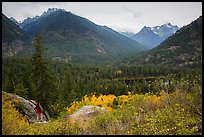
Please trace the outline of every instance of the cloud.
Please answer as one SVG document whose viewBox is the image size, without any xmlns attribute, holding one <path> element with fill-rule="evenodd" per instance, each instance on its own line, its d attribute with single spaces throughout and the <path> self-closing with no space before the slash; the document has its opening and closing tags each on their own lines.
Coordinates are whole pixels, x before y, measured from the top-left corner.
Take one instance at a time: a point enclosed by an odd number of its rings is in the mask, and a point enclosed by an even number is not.
<svg viewBox="0 0 204 137">
<path fill-rule="evenodd" d="M 46 5 L 44 6 L 51 5 L 61 5 L 59 6 L 64 5 L 64 2 L 16 2 L 15 1 L 16 5 L 21 6 L 43 6 Z"/>
<path fill-rule="evenodd" d="M 141 16 L 141 13 L 137 12 L 134 11 L 134 10 L 127 8 L 123 6 L 121 8 L 126 11 L 132 13 L 135 18 L 137 18 Z"/>
</svg>

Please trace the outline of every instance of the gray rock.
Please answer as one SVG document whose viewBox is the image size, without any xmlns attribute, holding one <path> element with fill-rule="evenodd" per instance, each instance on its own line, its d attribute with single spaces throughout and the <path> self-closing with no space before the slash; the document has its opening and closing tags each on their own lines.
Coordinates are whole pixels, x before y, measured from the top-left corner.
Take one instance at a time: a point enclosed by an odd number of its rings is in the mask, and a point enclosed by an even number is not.
<svg viewBox="0 0 204 137">
<path fill-rule="evenodd" d="M 37 114 L 35 110 L 35 106 L 37 106 L 34 104 L 38 104 L 33 100 L 27 100 L 15 94 L 5 93 L 15 99 L 18 102 L 14 104 L 16 105 L 15 106 L 19 112 L 26 116 L 26 117 L 30 123 L 34 123 L 37 122 Z M 46 111 L 44 111 L 43 116 L 43 121 L 46 121 L 50 120 L 50 116 L 48 112 Z"/>
<path fill-rule="evenodd" d="M 72 114 L 66 117 L 67 118 L 69 118 L 78 120 L 82 119 L 84 120 L 88 120 L 88 119 L 93 117 L 94 116 L 101 114 L 103 112 L 107 111 L 104 107 L 94 106 L 88 105 L 90 106 L 84 106 L 82 107 Z"/>
</svg>

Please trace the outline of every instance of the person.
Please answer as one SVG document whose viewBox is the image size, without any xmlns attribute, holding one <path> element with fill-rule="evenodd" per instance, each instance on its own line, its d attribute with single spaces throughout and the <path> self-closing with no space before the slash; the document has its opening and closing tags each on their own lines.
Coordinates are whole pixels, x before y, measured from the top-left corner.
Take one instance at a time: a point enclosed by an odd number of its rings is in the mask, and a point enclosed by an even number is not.
<svg viewBox="0 0 204 137">
<path fill-rule="evenodd" d="M 40 106 L 40 102 L 38 102 L 35 108 L 37 113 L 37 122 L 39 122 L 39 119 L 42 123 L 43 121 L 43 117 L 42 113 L 43 115 L 43 110 L 41 104 Z"/>
</svg>

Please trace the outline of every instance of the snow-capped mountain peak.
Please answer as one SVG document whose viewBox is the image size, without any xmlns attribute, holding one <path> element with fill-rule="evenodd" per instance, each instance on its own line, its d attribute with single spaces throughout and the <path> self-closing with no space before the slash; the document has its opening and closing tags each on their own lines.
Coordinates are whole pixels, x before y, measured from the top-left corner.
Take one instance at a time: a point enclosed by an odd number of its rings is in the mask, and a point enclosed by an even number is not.
<svg viewBox="0 0 204 137">
<path fill-rule="evenodd" d="M 53 8 L 49 8 L 46 12 L 42 12 L 44 13 L 40 16 L 46 16 L 51 14 L 52 13 L 59 11 L 67 11 L 65 9 Z"/>
<path fill-rule="evenodd" d="M 138 33 L 132 36 L 132 40 L 133 39 L 149 47 L 150 48 L 152 48 L 156 46 L 173 34 L 178 30 L 179 30 L 179 27 L 177 25 L 173 25 L 169 22 L 167 22 L 167 23 L 160 26 L 156 25 L 158 26 L 150 27 L 144 26 Z"/>
<path fill-rule="evenodd" d="M 150 27 L 153 32 L 158 35 L 163 39 L 165 40 L 165 39 L 176 32 L 179 28 L 177 25 L 173 25 L 169 22 L 164 24 L 160 26 L 158 26 Z"/>
<path fill-rule="evenodd" d="M 173 26 L 170 22 L 166 23 L 165 22 L 164 26 L 169 27 L 169 28 Z"/>
<path fill-rule="evenodd" d="M 43 14 L 39 16 L 39 15 L 36 16 L 32 18 L 29 17 L 23 20 L 21 24 L 20 22 L 19 26 L 22 28 L 26 25 L 32 22 L 34 22 L 41 18 L 45 17 L 53 13 L 58 12 L 65 11 L 66 13 L 66 10 L 65 9 L 53 8 L 49 8 L 48 10 L 42 13 Z"/>
</svg>

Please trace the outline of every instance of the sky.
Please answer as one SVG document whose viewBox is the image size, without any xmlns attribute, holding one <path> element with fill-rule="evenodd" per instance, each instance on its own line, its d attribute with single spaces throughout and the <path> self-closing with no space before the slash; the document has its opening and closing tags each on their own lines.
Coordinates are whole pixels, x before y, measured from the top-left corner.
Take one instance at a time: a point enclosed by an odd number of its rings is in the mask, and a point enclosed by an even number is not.
<svg viewBox="0 0 204 137">
<path fill-rule="evenodd" d="M 29 17 L 33 17 L 37 15 L 40 15 L 49 8 L 60 8 L 82 17 L 86 18 L 95 23 L 99 25 L 104 25 L 109 27 L 115 30 L 120 32 L 125 31 L 136 33 L 140 31 L 145 25 L 151 27 L 164 24 L 169 22 L 174 25 L 181 27 L 190 23 L 195 20 L 202 15 L 202 2 L 2 2 L 2 13 L 9 17 L 14 17 L 18 21 L 22 22 L 25 18 Z"/>
</svg>

